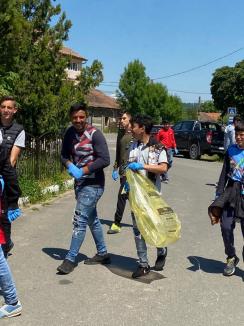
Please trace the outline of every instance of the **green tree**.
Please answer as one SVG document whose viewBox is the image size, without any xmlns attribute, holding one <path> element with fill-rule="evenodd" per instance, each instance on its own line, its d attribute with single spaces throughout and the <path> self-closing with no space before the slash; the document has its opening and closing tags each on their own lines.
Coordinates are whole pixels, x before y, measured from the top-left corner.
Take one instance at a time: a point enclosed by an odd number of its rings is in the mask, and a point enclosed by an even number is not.
<svg viewBox="0 0 244 326">
<path fill-rule="evenodd" d="M 77 87 L 78 91 L 82 93 L 83 95 L 87 95 L 88 94 L 90 90 L 98 86 L 103 80 L 103 76 L 102 69 L 103 71 L 103 66 L 101 62 L 97 60 L 94 60 L 91 66 L 87 66 L 81 69 L 80 75 L 79 75 L 77 79 L 78 83 Z"/>
<path fill-rule="evenodd" d="M 129 63 L 127 67 L 125 68 L 123 73 L 121 76 L 119 83 L 119 89 L 117 92 L 118 101 L 120 105 L 123 110 L 127 110 L 133 115 L 137 113 L 143 113 L 144 107 L 143 103 L 146 91 L 145 91 L 151 80 L 146 76 L 145 68 L 143 64 L 138 60 L 133 60 L 135 61 Z"/>
<path fill-rule="evenodd" d="M 218 112 L 218 111 L 215 107 L 213 101 L 209 100 L 210 101 L 205 101 L 202 103 L 201 103 L 200 107 L 200 111 L 203 112 Z"/>
<path fill-rule="evenodd" d="M 182 118 L 183 105 L 181 100 L 179 97 L 171 95 L 168 95 L 165 102 L 163 110 L 161 114 L 162 119 L 165 120 L 170 121 L 168 122 L 174 123 L 178 121 Z"/>
<path fill-rule="evenodd" d="M 218 69 L 214 72 L 213 77 L 211 83 L 211 91 L 215 106 L 223 115 L 227 113 L 227 107 L 236 107 L 238 113 L 244 117 L 244 60 L 237 63 L 234 67 L 230 67 L 226 66 Z"/>
</svg>

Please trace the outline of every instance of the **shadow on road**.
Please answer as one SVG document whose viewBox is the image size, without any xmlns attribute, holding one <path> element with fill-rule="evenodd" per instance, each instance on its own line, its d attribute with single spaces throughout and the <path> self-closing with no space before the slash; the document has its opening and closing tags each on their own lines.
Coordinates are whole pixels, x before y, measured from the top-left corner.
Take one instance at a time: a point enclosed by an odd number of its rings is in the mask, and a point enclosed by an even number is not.
<svg viewBox="0 0 244 326">
<path fill-rule="evenodd" d="M 103 224 L 108 225 L 110 227 L 112 225 L 113 221 L 99 218 L 99 219 L 102 225 Z M 121 227 L 132 227 L 132 224 L 122 223 L 121 222 Z"/>
<path fill-rule="evenodd" d="M 203 272 L 217 274 L 222 274 L 225 266 L 225 263 L 220 261 L 215 260 L 197 256 L 187 256 L 188 259 L 192 265 L 186 269 L 195 272 L 199 270 L 202 270 Z M 236 267 L 235 275 L 242 278 L 243 282 L 244 280 L 244 271 Z"/>
<path fill-rule="evenodd" d="M 52 258 L 56 260 L 64 260 L 65 256 L 67 255 L 68 251 L 67 249 L 59 248 L 42 248 L 42 251 L 46 254 L 50 256 Z M 83 261 L 88 258 L 87 256 L 79 253 L 77 257 L 77 263 L 79 263 Z"/>
<path fill-rule="evenodd" d="M 141 282 L 142 283 L 149 284 L 157 280 L 163 279 L 166 277 L 159 273 L 152 271 L 148 274 L 138 279 L 132 279 L 131 275 L 138 265 L 137 264 L 137 260 L 133 258 L 114 254 L 110 254 L 111 256 L 111 264 L 107 265 L 105 265 L 107 269 L 111 271 L 112 273 L 121 277 L 129 279 L 133 281 Z"/>
<path fill-rule="evenodd" d="M 216 188 L 216 183 L 207 183 L 204 185 L 209 186 L 211 186 Z"/>
</svg>

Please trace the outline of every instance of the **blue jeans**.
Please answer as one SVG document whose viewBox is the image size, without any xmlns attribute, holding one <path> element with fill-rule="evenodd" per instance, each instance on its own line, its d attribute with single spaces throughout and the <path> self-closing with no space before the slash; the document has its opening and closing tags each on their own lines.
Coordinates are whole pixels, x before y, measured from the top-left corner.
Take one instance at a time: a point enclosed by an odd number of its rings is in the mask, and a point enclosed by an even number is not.
<svg viewBox="0 0 244 326">
<path fill-rule="evenodd" d="M 139 265 L 143 267 L 147 267 L 149 264 L 148 265 L 147 248 L 146 243 L 140 232 L 137 227 L 136 220 L 134 215 L 133 212 L 131 213 L 133 225 L 133 230 L 134 234 L 137 253 L 139 260 Z M 162 248 L 157 248 L 157 256 L 159 256 L 165 254 L 166 250 L 164 247 Z"/>
<path fill-rule="evenodd" d="M 0 287 L 6 304 L 9 305 L 16 303 L 18 300 L 15 286 L 10 269 L 6 260 L 4 256 L 3 251 L 1 245 L 0 246 Z"/>
<path fill-rule="evenodd" d="M 168 167 L 169 170 L 172 166 L 173 162 L 173 150 L 172 148 L 168 148 L 167 151 Z M 165 172 L 163 175 L 163 179 L 165 180 L 169 180 L 168 172 Z"/>
<path fill-rule="evenodd" d="M 96 206 L 98 201 L 104 192 L 104 188 L 100 187 L 90 186 L 77 186 L 75 190 L 76 198 L 77 201 L 73 221 L 73 232 L 71 242 L 70 249 L 65 258 L 75 263 L 76 256 L 78 255 L 81 246 L 85 237 L 86 230 L 87 224 L 90 229 L 96 245 L 98 255 L 103 255 L 107 253 L 106 245 L 104 240 L 102 227 L 100 221 L 97 216 L 97 210 Z"/>
</svg>

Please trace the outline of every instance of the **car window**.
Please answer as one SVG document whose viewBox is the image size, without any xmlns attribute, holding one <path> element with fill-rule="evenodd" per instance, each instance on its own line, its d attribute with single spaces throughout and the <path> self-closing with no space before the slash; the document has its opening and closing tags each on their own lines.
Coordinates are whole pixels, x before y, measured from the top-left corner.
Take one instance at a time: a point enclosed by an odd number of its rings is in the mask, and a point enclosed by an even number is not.
<svg viewBox="0 0 244 326">
<path fill-rule="evenodd" d="M 181 130 L 182 123 L 180 122 L 181 123 L 177 123 L 171 128 L 175 131 L 177 131 Z"/>
<path fill-rule="evenodd" d="M 194 127 L 195 132 L 196 131 L 201 130 L 201 128 L 200 123 L 197 122 Z"/>
<path fill-rule="evenodd" d="M 212 130 L 210 131 L 215 131 L 220 130 L 220 126 L 218 124 L 209 122 L 207 123 L 205 123 L 205 129 Z"/>
<path fill-rule="evenodd" d="M 184 121 L 186 122 L 182 122 L 181 130 L 184 131 L 190 131 L 194 128 L 193 127 L 194 122 L 192 121 Z"/>
</svg>

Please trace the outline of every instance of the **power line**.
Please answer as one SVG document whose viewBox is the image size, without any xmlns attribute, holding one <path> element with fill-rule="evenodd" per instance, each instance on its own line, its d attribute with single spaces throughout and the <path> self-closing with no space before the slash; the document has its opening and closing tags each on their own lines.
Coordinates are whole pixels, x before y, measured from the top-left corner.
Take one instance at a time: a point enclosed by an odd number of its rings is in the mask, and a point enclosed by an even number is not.
<svg viewBox="0 0 244 326">
<path fill-rule="evenodd" d="M 232 55 L 244 49 L 244 47 L 242 47 L 229 53 L 223 56 L 219 57 L 204 64 L 196 66 L 186 70 L 172 74 L 166 75 L 159 77 L 150 79 L 153 80 L 151 81 L 158 80 L 168 78 L 180 75 L 191 72 L 192 71 L 197 70 L 201 68 L 209 65 L 222 59 Z M 119 84 L 119 82 L 113 81 L 109 82 L 102 82 L 101 84 L 105 86 L 114 86 L 114 87 L 116 86 L 112 84 Z"/>
<path fill-rule="evenodd" d="M 243 47 L 242 47 L 223 56 L 217 58 L 204 64 L 196 66 L 187 70 L 180 72 L 168 75 L 167 75 L 160 77 L 152 79 L 153 80 L 157 80 L 171 77 L 176 76 L 190 72 L 201 68 L 209 65 L 222 59 L 232 55 L 233 54 L 240 51 L 244 49 Z"/>
</svg>

